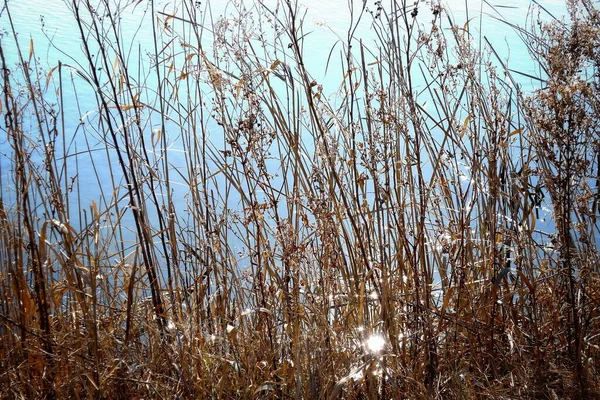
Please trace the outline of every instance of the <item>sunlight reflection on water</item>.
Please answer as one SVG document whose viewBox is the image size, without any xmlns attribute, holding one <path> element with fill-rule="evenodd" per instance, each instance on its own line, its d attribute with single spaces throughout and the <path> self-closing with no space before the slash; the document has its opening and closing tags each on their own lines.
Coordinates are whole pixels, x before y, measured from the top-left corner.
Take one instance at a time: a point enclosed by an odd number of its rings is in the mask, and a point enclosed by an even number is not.
<svg viewBox="0 0 600 400">
<path fill-rule="evenodd" d="M 377 333 L 375 333 L 368 337 L 366 341 L 365 342 L 365 346 L 368 351 L 373 354 L 377 354 L 379 353 L 385 348 L 386 342 L 384 338 L 381 334 Z"/>
</svg>

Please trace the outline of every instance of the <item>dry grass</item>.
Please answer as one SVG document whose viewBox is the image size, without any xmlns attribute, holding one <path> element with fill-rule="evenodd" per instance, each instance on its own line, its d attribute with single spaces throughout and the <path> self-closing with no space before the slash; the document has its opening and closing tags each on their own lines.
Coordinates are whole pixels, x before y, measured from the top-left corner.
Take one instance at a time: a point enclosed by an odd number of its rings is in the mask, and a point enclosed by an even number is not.
<svg viewBox="0 0 600 400">
<path fill-rule="evenodd" d="M 174 16 L 148 6 L 155 46 L 147 55 L 125 45 L 112 2 L 69 2 L 88 64 L 63 63 L 47 69 L 36 56 L 35 47 L 19 50 L 19 66 L 6 65 L 4 49 L 14 30 L 0 42 L 3 134 L 1 149 L 11 161 L 0 182 L 0 389 L 3 398 L 591 398 L 600 397 L 600 289 L 598 243 L 600 187 L 600 13 L 590 0 L 570 1 L 570 20 L 514 28 L 520 33 L 540 71 L 537 91 L 523 93 L 514 81 L 519 75 L 496 57 L 493 46 L 462 23 L 458 26 L 440 5 L 431 6 L 432 25 L 417 24 L 417 14 L 427 12 L 425 2 L 398 2 L 372 11 L 354 8 L 352 24 L 327 61 L 330 70 L 339 56 L 340 90 L 328 94 L 307 69 L 303 12 L 292 0 L 275 6 L 230 2 L 230 18 L 216 18 L 207 6 L 185 2 Z M 67 111 L 92 92 L 98 106 L 78 125 L 69 124 Z M 353 35 L 359 17 L 370 22 L 378 42 L 368 44 Z M 2 17 L 11 20 L 12 3 L 4 2 Z M 96 185 L 99 194 L 91 200 L 86 190 Z"/>
</svg>

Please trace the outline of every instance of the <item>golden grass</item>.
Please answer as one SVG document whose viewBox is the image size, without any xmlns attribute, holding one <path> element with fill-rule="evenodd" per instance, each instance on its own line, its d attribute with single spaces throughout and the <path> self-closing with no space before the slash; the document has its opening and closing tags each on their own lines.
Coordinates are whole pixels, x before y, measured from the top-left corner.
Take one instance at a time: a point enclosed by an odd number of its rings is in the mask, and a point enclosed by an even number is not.
<svg viewBox="0 0 600 400">
<path fill-rule="evenodd" d="M 368 18 L 378 42 L 369 45 L 354 36 L 353 24 L 338 48 L 342 75 L 338 93 L 327 93 L 307 68 L 303 14 L 292 0 L 275 7 L 231 3 L 229 10 L 240 18 L 216 18 L 208 6 L 183 3 L 177 15 L 149 8 L 155 47 L 149 56 L 126 50 L 110 1 L 97 5 L 75 0 L 69 3 L 79 30 L 88 65 L 61 64 L 47 69 L 37 60 L 35 46 L 19 50 L 19 66 L 6 65 L 4 37 L 0 45 L 3 128 L 2 150 L 11 160 L 0 181 L 0 386 L 1 398 L 502 398 L 594 398 L 599 396 L 600 288 L 598 247 L 600 72 L 600 13 L 590 0 L 570 1 L 570 21 L 511 28 L 520 32 L 541 72 L 538 90 L 526 94 L 514 82 L 518 74 L 494 56 L 494 48 L 466 25 L 457 25 L 440 5 L 431 6 L 432 25 L 417 24 L 426 3 L 398 2 L 371 12 L 356 7 L 352 24 Z M 66 108 L 95 92 L 97 108 L 75 127 L 67 124 Z M 4 2 L 3 17 L 11 20 L 12 3 Z M 96 185 L 99 195 L 90 201 L 87 190 Z M 333 69 L 335 50 L 326 63 Z M 67 87 L 75 98 L 63 98 Z"/>
</svg>

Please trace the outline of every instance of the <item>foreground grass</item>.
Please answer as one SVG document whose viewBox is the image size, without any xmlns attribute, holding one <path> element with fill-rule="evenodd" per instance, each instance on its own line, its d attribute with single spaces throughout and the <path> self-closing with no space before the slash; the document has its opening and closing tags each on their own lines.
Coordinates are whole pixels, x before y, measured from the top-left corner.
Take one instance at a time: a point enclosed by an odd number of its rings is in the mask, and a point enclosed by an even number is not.
<svg viewBox="0 0 600 400">
<path fill-rule="evenodd" d="M 149 55 L 126 48 L 112 3 L 69 2 L 88 65 L 66 62 L 47 69 L 37 61 L 34 46 L 19 50 L 19 66 L 7 65 L 2 42 L 2 111 L 5 124 L 2 150 L 12 159 L 0 192 L 0 389 L 6 398 L 289 398 L 590 398 L 599 397 L 600 293 L 598 245 L 600 73 L 600 13 L 590 1 L 571 1 L 571 20 L 518 28 L 540 71 L 537 91 L 524 94 L 514 81 L 519 74 L 495 56 L 494 47 L 436 4 L 431 9 L 432 25 L 417 23 L 427 4 L 397 3 L 368 12 L 357 8 L 348 33 L 327 62 L 332 66 L 338 55 L 341 81 L 337 93 L 327 93 L 307 68 L 302 11 L 293 1 L 273 7 L 230 3 L 231 19 L 212 17 L 210 7 L 183 5 L 176 15 L 149 8 L 155 47 Z M 91 87 L 98 107 L 76 126 L 69 125 L 66 107 L 79 101 Z M 378 43 L 367 45 L 353 35 L 359 14 L 372 24 Z M 4 3 L 3 18 L 11 18 L 12 3 Z M 98 195 L 89 200 L 88 187 L 98 186 Z"/>
</svg>

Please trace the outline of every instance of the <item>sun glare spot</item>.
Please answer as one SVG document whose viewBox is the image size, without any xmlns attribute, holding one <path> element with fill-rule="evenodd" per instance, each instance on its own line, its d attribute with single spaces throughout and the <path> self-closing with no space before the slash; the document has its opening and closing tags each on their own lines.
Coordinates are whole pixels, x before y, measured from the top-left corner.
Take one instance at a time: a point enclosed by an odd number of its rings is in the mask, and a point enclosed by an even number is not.
<svg viewBox="0 0 600 400">
<path fill-rule="evenodd" d="M 381 335 L 377 334 L 373 334 L 367 339 L 365 343 L 367 350 L 368 350 L 373 353 L 378 353 L 382 351 L 385 346 L 385 340 Z"/>
</svg>

